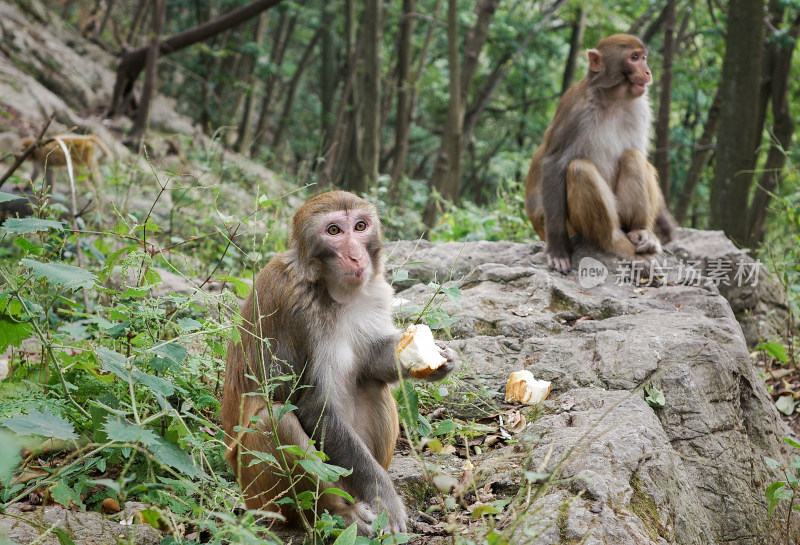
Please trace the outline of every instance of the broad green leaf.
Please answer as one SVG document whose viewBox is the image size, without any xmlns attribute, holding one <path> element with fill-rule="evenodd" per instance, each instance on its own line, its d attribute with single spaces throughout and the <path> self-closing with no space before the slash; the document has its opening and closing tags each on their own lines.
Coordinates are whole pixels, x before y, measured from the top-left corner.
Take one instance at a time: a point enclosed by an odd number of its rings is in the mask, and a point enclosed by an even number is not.
<svg viewBox="0 0 800 545">
<path fill-rule="evenodd" d="M 663 408 L 665 405 L 665 397 L 664 393 L 652 385 L 645 386 L 645 391 L 647 395 L 644 400 L 652 407 L 655 408 Z"/>
<path fill-rule="evenodd" d="M 127 382 L 130 378 L 130 373 L 126 366 L 127 361 L 125 356 L 101 346 L 96 349 L 96 352 L 100 359 L 103 365 L 103 369 L 116 375 L 123 380 Z"/>
<path fill-rule="evenodd" d="M 11 434 L 4 430 L 0 430 L 0 482 L 6 483 L 8 479 L 16 468 L 20 460 L 21 446 L 17 444 L 17 439 Z"/>
<path fill-rule="evenodd" d="M 245 282 L 237 277 L 233 276 L 219 276 L 214 278 L 219 281 L 232 284 L 234 291 L 239 298 L 245 298 L 249 293 L 251 288 L 250 285 Z"/>
<path fill-rule="evenodd" d="M 141 443 L 149 447 L 158 442 L 158 436 L 152 431 L 126 421 L 109 418 L 105 424 L 104 429 L 110 440 L 116 441 L 122 443 Z"/>
<path fill-rule="evenodd" d="M 17 194 L 8 193 L 4 192 L 0 192 L 0 203 L 5 202 L 7 202 L 17 200 L 25 198 L 24 196 Z"/>
<path fill-rule="evenodd" d="M 461 303 L 462 293 L 459 288 L 454 286 L 442 288 L 442 292 L 458 307 L 461 308 Z"/>
<path fill-rule="evenodd" d="M 432 428 L 427 418 L 420 414 L 418 414 L 418 423 L 416 429 L 420 436 L 426 437 L 429 436 Z"/>
<path fill-rule="evenodd" d="M 357 534 L 357 523 L 354 522 L 337 537 L 333 544 L 334 545 L 354 545 L 356 540 Z"/>
<path fill-rule="evenodd" d="M 381 535 L 383 530 L 387 525 L 389 521 L 388 519 L 388 515 L 385 510 L 381 510 L 378 514 L 376 518 L 372 523 L 372 527 L 376 534 Z"/>
<path fill-rule="evenodd" d="M 178 318 L 177 323 L 182 330 L 188 332 L 201 330 L 204 324 L 194 319 L 186 317 L 187 318 Z"/>
<path fill-rule="evenodd" d="M 316 502 L 315 493 L 310 490 L 306 490 L 301 492 L 296 495 L 296 504 L 300 509 L 307 510 L 313 508 Z"/>
<path fill-rule="evenodd" d="M 328 493 L 336 495 L 344 498 L 350 502 L 355 504 L 355 501 L 351 495 L 345 491 L 341 489 L 334 487 L 329 487 L 322 490 L 322 494 Z"/>
<path fill-rule="evenodd" d="M 783 441 L 795 448 L 800 449 L 800 443 L 791 439 L 791 438 L 786 437 L 782 437 Z"/>
<path fill-rule="evenodd" d="M 283 445 L 277 448 L 280 450 L 284 450 L 288 454 L 294 456 L 301 457 L 305 457 L 306 455 L 305 451 L 297 445 Z"/>
<path fill-rule="evenodd" d="M 319 461 L 305 459 L 307 460 L 299 460 L 298 463 L 308 472 L 318 477 L 324 481 L 333 482 L 337 481 L 340 477 L 350 475 L 353 471 L 341 467 Z"/>
<path fill-rule="evenodd" d="M 134 369 L 132 372 L 132 376 L 134 383 L 142 384 L 154 392 L 164 397 L 171 396 L 174 392 L 174 386 L 169 382 L 159 377 L 144 372 L 138 369 Z"/>
<path fill-rule="evenodd" d="M 179 365 L 185 360 L 188 355 L 188 352 L 186 348 L 174 342 L 170 342 L 153 346 L 148 352 L 156 354 L 174 362 Z"/>
<path fill-rule="evenodd" d="M 0 423 L 7 427 L 19 435 L 37 435 L 45 437 L 64 440 L 77 439 L 78 437 L 74 430 L 74 426 L 68 421 L 61 416 L 52 414 L 48 408 L 45 408 L 43 413 L 32 408 L 27 415 L 20 415 L 9 418 L 3 419 Z"/>
<path fill-rule="evenodd" d="M 1 225 L 0 230 L 8 234 L 24 234 L 45 231 L 52 229 L 63 231 L 63 224 L 57 221 L 34 218 L 9 218 Z"/>
<path fill-rule="evenodd" d="M 401 282 L 409 279 L 409 273 L 407 269 L 403 268 L 399 269 L 393 270 L 391 283 Z"/>
<path fill-rule="evenodd" d="M 500 513 L 501 511 L 491 505 L 486 504 L 478 506 L 472 510 L 470 514 L 471 518 L 479 518 L 485 515 L 491 515 Z"/>
<path fill-rule="evenodd" d="M 454 432 L 456 428 L 455 422 L 451 419 L 447 419 L 437 424 L 435 429 L 431 435 L 433 436 L 444 435 L 449 434 Z"/>
<path fill-rule="evenodd" d="M 774 357 L 783 364 L 790 361 L 785 348 L 782 344 L 775 342 L 767 342 L 759 345 L 756 349 L 764 351 L 768 354 Z"/>
<path fill-rule="evenodd" d="M 206 477 L 205 472 L 197 465 L 189 454 L 180 449 L 176 444 L 168 442 L 158 437 L 154 445 L 148 445 L 149 449 L 160 463 L 167 465 L 192 478 L 202 478 Z"/>
<path fill-rule="evenodd" d="M 159 528 L 164 523 L 166 527 L 165 521 L 162 521 L 161 514 L 157 511 L 153 509 L 146 509 L 139 511 L 141 514 L 144 521 L 149 525 L 155 528 Z"/>
<path fill-rule="evenodd" d="M 60 482 L 50 488 L 50 494 L 54 501 L 65 507 L 69 507 L 73 503 L 78 506 L 83 507 L 83 504 L 80 498 L 71 487 L 62 482 Z"/>
<path fill-rule="evenodd" d="M 765 497 L 768 503 L 768 516 L 770 516 L 775 506 L 782 500 L 789 500 L 792 498 L 793 494 L 792 490 L 786 487 L 786 483 L 782 481 L 770 483 L 765 492 Z"/>
<path fill-rule="evenodd" d="M 93 287 L 96 280 L 96 276 L 90 272 L 78 267 L 67 265 L 60 263 L 45 263 L 31 259 L 25 258 L 21 260 L 23 265 L 31 269 L 34 275 L 38 279 L 46 279 L 51 283 L 63 286 L 64 288 L 73 290 L 79 288 L 89 289 Z"/>
<path fill-rule="evenodd" d="M 782 464 L 776 460 L 772 458 L 765 456 L 764 455 L 764 460 L 767 466 L 772 469 L 777 469 Z"/>
<path fill-rule="evenodd" d="M 248 465 L 248 467 L 262 463 L 272 464 L 277 465 L 278 463 L 276 458 L 271 454 L 259 451 L 248 451 L 247 455 L 253 458 Z"/>
<path fill-rule="evenodd" d="M 418 395 L 413 384 L 409 381 L 404 381 L 400 388 L 395 391 L 395 397 L 399 406 L 399 414 L 400 418 L 408 427 L 413 428 L 417 423 L 419 415 L 418 405 L 419 401 Z"/>
<path fill-rule="evenodd" d="M 14 346 L 19 347 L 21 342 L 32 336 L 32 329 L 31 324 L 12 320 L 5 316 L 0 316 L 0 353 L 4 353 L 9 346 Z"/>
</svg>

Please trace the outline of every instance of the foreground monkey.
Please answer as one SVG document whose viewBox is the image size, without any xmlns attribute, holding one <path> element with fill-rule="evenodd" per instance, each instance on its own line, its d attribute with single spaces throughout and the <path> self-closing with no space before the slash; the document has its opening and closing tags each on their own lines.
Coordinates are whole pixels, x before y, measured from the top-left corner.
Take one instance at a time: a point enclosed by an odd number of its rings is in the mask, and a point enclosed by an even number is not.
<svg viewBox="0 0 800 545">
<path fill-rule="evenodd" d="M 53 180 L 53 167 L 65 167 L 67 163 L 65 155 L 56 138 L 63 141 L 68 150 L 73 167 L 83 166 L 88 167 L 91 180 L 95 185 L 95 190 L 99 189 L 102 178 L 100 172 L 98 158 L 98 150 L 103 158 L 110 158 L 112 154 L 107 145 L 96 135 L 61 134 L 47 139 L 43 145 L 33 150 L 27 159 L 33 162 L 33 171 L 30 177 L 34 180 L 40 177 L 44 170 L 47 184 L 52 186 Z M 34 143 L 35 138 L 27 137 L 22 140 L 22 150 Z"/>
<path fill-rule="evenodd" d="M 625 258 L 648 258 L 661 252 L 661 245 L 653 230 L 657 227 L 663 243 L 672 239 L 672 221 L 665 207 L 655 168 L 646 159 L 652 113 L 646 91 L 653 78 L 646 60 L 647 50 L 638 38 L 628 35 L 614 35 L 601 41 L 596 48 L 588 51 L 589 73 L 585 78 L 568 89 L 560 101 L 553 120 L 545 133 L 543 143 L 534 154 L 526 180 L 526 212 L 538 235 L 547 242 L 546 253 L 551 267 L 564 274 L 571 271 L 569 235 L 581 234 L 604 250 Z"/>
<path fill-rule="evenodd" d="M 293 217 L 290 250 L 273 258 L 259 274 L 252 293 L 242 307 L 241 343 L 231 342 L 228 350 L 226 378 L 221 416 L 228 448 L 226 455 L 243 490 L 248 508 L 280 511 L 289 521 L 297 521 L 296 511 L 275 501 L 305 491 L 335 487 L 346 490 L 355 500 L 355 505 L 332 493 L 321 493 L 318 506 L 357 524 L 361 535 L 374 535 L 371 524 L 379 510 L 387 511 L 391 533 L 406 531 L 406 512 L 386 470 L 390 464 L 399 430 L 397 410 L 389 385 L 410 373 L 397 365 L 395 355 L 401 333 L 393 327 L 391 312 L 392 289 L 384 277 L 380 220 L 374 205 L 349 193 L 335 190 L 308 200 Z M 352 470 L 352 474 L 333 483 L 315 481 L 281 445 L 297 445 L 306 450 L 324 450 L 333 464 Z M 447 362 L 426 378 L 440 381 L 455 367 L 455 352 L 440 345 Z M 286 456 L 286 465 L 253 464 L 252 451 L 268 453 L 280 460 Z M 285 402 L 298 407 L 293 411 L 279 414 Z M 298 376 L 297 384 L 277 377 Z"/>
</svg>

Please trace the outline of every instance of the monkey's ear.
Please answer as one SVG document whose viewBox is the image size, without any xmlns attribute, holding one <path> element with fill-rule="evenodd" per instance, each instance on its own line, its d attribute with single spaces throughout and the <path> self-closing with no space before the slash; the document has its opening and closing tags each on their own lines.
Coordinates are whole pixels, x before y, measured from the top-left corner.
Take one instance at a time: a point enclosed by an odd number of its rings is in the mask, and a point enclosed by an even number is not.
<svg viewBox="0 0 800 545">
<path fill-rule="evenodd" d="M 602 56 L 600 52 L 596 49 L 589 49 L 587 53 L 590 65 L 590 72 L 598 73 L 602 71 L 604 66 Z"/>
</svg>

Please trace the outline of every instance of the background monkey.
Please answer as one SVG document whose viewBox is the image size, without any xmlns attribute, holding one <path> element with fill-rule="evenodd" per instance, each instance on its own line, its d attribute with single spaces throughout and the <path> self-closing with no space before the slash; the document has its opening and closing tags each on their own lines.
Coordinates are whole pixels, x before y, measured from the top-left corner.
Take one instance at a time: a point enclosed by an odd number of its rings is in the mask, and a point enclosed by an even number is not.
<svg viewBox="0 0 800 545">
<path fill-rule="evenodd" d="M 538 235 L 547 242 L 546 253 L 550 267 L 566 275 L 571 269 L 569 236 L 577 233 L 592 241 L 604 250 L 625 258 L 648 257 L 661 252 L 661 244 L 653 229 L 657 227 L 664 243 L 672 238 L 672 221 L 665 207 L 655 168 L 646 160 L 651 114 L 646 88 L 652 82 L 645 45 L 637 38 L 629 35 L 614 35 L 601 41 L 596 48 L 588 51 L 589 75 L 568 89 L 559 103 L 553 120 L 545 133 L 543 142 L 534 154 L 526 180 L 526 212 Z"/>
<path fill-rule="evenodd" d="M 88 168 L 91 179 L 97 191 L 102 180 L 98 160 L 98 150 L 102 158 L 111 158 L 112 154 L 107 145 L 96 135 L 61 134 L 47 139 L 29 155 L 27 159 L 33 162 L 33 171 L 30 178 L 37 180 L 44 170 L 46 182 L 52 187 L 53 182 L 53 167 L 66 167 L 66 157 L 56 138 L 63 141 L 69 151 L 73 167 L 83 166 Z M 35 142 L 35 138 L 27 137 L 22 140 L 22 146 L 23 150 Z"/>
<path fill-rule="evenodd" d="M 298 513 L 273 501 L 289 494 L 290 485 L 297 492 L 315 489 L 318 483 L 298 470 L 292 475 L 294 483 L 277 468 L 251 464 L 250 450 L 282 455 L 277 446 L 293 444 L 308 449 L 310 439 L 329 456 L 332 463 L 354 471 L 336 483 L 319 483 L 323 489 L 333 485 L 348 491 L 356 501 L 354 505 L 331 493 L 320 495 L 320 508 L 343 516 L 348 523 L 356 521 L 361 535 L 373 535 L 371 524 L 380 508 L 388 513 L 390 532 L 406 531 L 406 512 L 386 470 L 392 457 L 399 429 L 397 411 L 389 384 L 409 375 L 405 369 L 398 370 L 395 355 L 400 333 L 393 327 L 391 312 L 392 289 L 384 277 L 380 220 L 374 205 L 347 192 L 334 191 L 309 199 L 293 217 L 290 250 L 273 258 L 259 274 L 252 293 L 242 307 L 241 343 L 231 342 L 228 351 L 222 415 L 228 459 L 243 490 L 248 508 L 279 511 L 291 522 Z M 444 378 L 455 366 L 455 352 L 440 346 L 448 362 L 428 377 L 428 381 Z M 299 384 L 272 380 L 276 386 L 269 396 L 262 395 L 265 381 L 292 374 L 299 376 Z M 284 402 L 292 402 L 298 409 L 276 418 Z M 234 431 L 236 425 L 252 431 Z"/>
</svg>

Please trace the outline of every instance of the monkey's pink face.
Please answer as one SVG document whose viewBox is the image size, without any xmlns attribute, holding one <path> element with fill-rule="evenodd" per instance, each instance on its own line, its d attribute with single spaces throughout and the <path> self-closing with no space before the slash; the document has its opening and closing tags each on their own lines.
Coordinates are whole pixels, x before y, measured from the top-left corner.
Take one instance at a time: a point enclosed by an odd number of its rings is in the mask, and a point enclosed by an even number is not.
<svg viewBox="0 0 800 545">
<path fill-rule="evenodd" d="M 328 278 L 334 280 L 338 287 L 348 287 L 352 288 L 360 286 L 367 282 L 372 276 L 373 268 L 372 260 L 369 251 L 369 244 L 376 235 L 372 217 L 368 213 L 358 210 L 342 210 L 323 215 L 320 219 L 319 235 L 324 244 L 331 250 L 329 259 L 325 259 L 328 269 Z"/>
<path fill-rule="evenodd" d="M 625 61 L 625 73 L 629 82 L 629 92 L 631 96 L 636 97 L 642 96 L 646 91 L 648 86 L 652 81 L 652 76 L 647 61 L 647 55 L 646 50 L 638 49 L 631 52 Z"/>
</svg>

